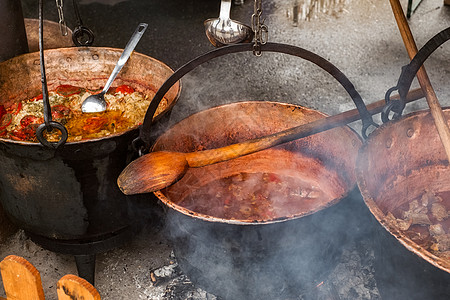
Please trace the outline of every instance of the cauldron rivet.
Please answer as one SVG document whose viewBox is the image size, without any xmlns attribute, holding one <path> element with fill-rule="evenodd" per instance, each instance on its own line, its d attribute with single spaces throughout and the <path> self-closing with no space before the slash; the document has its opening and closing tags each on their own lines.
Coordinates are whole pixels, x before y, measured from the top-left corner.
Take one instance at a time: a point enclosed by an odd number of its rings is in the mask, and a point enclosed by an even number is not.
<svg viewBox="0 0 450 300">
<path fill-rule="evenodd" d="M 67 62 L 71 62 L 73 60 L 69 57 L 67 57 L 66 60 Z"/>
<path fill-rule="evenodd" d="M 406 133 L 407 136 L 411 138 L 414 134 L 414 129 L 410 128 L 409 128 Z"/>
<path fill-rule="evenodd" d="M 98 54 L 93 54 L 92 56 L 93 60 L 98 60 L 99 58 Z"/>
<path fill-rule="evenodd" d="M 392 138 L 388 138 L 386 141 L 386 148 L 390 148 L 392 146 L 392 142 L 393 142 Z"/>
</svg>

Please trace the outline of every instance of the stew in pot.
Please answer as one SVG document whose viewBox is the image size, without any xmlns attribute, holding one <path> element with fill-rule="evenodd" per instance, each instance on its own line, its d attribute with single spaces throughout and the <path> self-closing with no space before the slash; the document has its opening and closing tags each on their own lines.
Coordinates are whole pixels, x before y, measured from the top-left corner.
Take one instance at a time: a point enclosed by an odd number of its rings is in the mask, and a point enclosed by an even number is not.
<svg viewBox="0 0 450 300">
<path fill-rule="evenodd" d="M 239 220 L 254 220 L 275 219 L 310 212 L 330 201 L 330 196 L 325 194 L 319 187 L 319 184 L 296 177 L 271 173 L 240 173 L 230 176 L 215 180 L 195 189 L 184 199 L 178 204 L 188 209 L 200 213 L 221 218 Z"/>
<path fill-rule="evenodd" d="M 141 124 L 147 109 L 153 96 L 136 91 L 131 86 L 123 85 L 111 88 L 104 96 L 107 103 L 107 111 L 99 113 L 90 113 L 86 114 L 81 112 L 81 104 L 89 95 L 99 93 L 101 90 L 90 90 L 85 88 L 69 85 L 60 85 L 53 91 L 49 91 L 49 98 L 52 114 L 52 119 L 66 126 L 68 133 L 68 142 L 101 137 L 125 131 Z M 44 122 L 43 113 L 43 98 L 42 94 L 30 99 L 18 102 L 8 106 L 0 105 L 0 138 L 10 139 L 22 141 L 37 142 L 36 131 L 37 127 Z M 48 141 L 59 141 L 59 131 L 55 130 L 45 134 Z M 164 98 L 158 108 L 156 114 L 162 111 L 168 106 L 168 101 Z"/>
<path fill-rule="evenodd" d="M 450 259 L 450 202 L 444 200 L 450 197 L 449 192 L 441 193 L 436 193 L 426 190 L 421 196 L 402 206 L 394 211 L 387 214 L 387 221 L 405 233 L 409 238 L 420 246 L 426 249 L 437 256 L 446 259 Z"/>
</svg>

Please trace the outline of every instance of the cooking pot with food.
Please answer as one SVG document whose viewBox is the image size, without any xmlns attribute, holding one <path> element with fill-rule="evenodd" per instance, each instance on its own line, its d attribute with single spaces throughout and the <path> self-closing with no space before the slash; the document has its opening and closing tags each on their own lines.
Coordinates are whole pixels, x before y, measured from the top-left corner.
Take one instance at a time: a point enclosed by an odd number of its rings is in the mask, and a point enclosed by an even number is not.
<svg viewBox="0 0 450 300">
<path fill-rule="evenodd" d="M 0 64 L 0 104 L 3 128 L 0 134 L 0 200 L 5 210 L 12 220 L 31 235 L 59 241 L 76 240 L 93 242 L 103 237 L 112 235 L 134 224 L 135 217 L 126 196 L 121 193 L 116 184 L 116 178 L 129 159 L 131 142 L 138 134 L 138 123 L 133 123 L 130 127 L 119 130 L 105 131 L 96 135 L 91 129 L 101 121 L 110 127 L 115 127 L 109 115 L 95 116 L 83 116 L 76 122 L 67 117 L 67 112 L 72 112 L 73 107 L 52 103 L 52 117 L 60 117 L 67 126 L 72 123 L 75 128 L 81 129 L 71 138 L 69 129 L 69 141 L 58 148 L 46 147 L 33 140 L 34 131 L 25 130 L 35 123 L 30 118 L 42 112 L 37 108 L 35 113 L 32 108 L 33 103 L 24 101 L 30 99 L 38 102 L 42 91 L 39 57 L 39 53 L 29 53 L 11 59 Z M 122 52 L 122 49 L 81 47 L 46 50 L 45 57 L 48 88 L 50 92 L 56 91 L 54 97 L 58 102 L 66 96 L 72 100 L 86 91 L 101 89 L 104 85 Z M 169 67 L 157 60 L 135 52 L 114 82 L 115 87 L 126 87 L 140 95 L 136 101 L 146 98 L 151 99 L 159 87 L 173 72 Z M 154 119 L 160 121 L 167 115 L 178 98 L 180 86 L 176 83 L 159 107 Z M 92 135 L 82 137 L 87 129 Z M 133 116 L 143 119 L 146 107 L 141 116 Z M 135 113 L 131 111 L 125 107 L 125 113 Z M 124 99 L 125 91 L 118 95 Z M 21 115 L 25 109 L 28 109 L 25 116 Z M 12 124 L 11 120 L 16 120 L 17 125 Z"/>
<path fill-rule="evenodd" d="M 397 86 L 389 91 L 398 89 L 401 100 L 389 101 L 389 93 L 383 119 L 389 121 L 371 134 L 360 151 L 357 161 L 357 181 L 365 202 L 375 218 L 382 226 L 378 233 L 378 238 L 374 248 L 376 256 L 375 271 L 378 288 L 382 296 L 391 299 L 448 299 L 450 295 L 450 177 L 449 163 L 429 110 L 412 113 L 390 122 L 388 117 L 393 113 L 399 117 L 404 107 L 403 99 L 410 87 L 416 72 L 431 53 L 450 38 L 450 27 L 435 36 L 419 51 L 410 64 L 404 67 Z M 444 111 L 445 118 L 450 119 L 450 111 L 447 107 Z"/>
<path fill-rule="evenodd" d="M 228 161 L 197 169 L 190 169 L 179 182 L 155 194 L 168 207 L 167 228 L 174 247 L 174 252 L 182 270 L 196 283 L 210 291 L 227 299 L 273 299 L 273 295 L 290 295 L 307 291 L 320 283 L 336 264 L 340 255 L 340 250 L 347 237 L 345 232 L 349 223 L 345 216 L 350 206 L 344 199 L 354 186 L 352 160 L 361 143 L 356 134 L 347 128 L 340 128 L 319 135 Z M 180 122 L 159 138 L 153 149 L 187 152 L 218 147 L 271 133 L 323 117 L 322 113 L 302 107 L 286 104 L 254 101 L 221 106 L 198 113 Z"/>
<path fill-rule="evenodd" d="M 348 196 L 355 186 L 354 166 L 356 155 L 361 143 L 359 136 L 348 127 L 340 127 L 245 156 L 199 168 L 189 168 L 182 178 L 172 185 L 155 193 L 167 209 L 167 233 L 173 244 L 175 256 L 182 270 L 195 283 L 218 296 L 228 299 L 272 299 L 307 293 L 320 283 L 337 263 L 343 245 L 354 224 L 348 214 L 353 204 Z M 159 137 L 151 151 L 192 152 L 220 147 L 267 135 L 325 117 L 322 113 L 305 107 L 274 102 L 251 101 L 234 103 L 208 109 L 197 113 L 179 122 Z M 273 51 L 301 57 L 318 65 L 338 79 L 359 106 L 362 101 L 347 78 L 329 62 L 304 49 L 281 44 L 269 43 L 261 46 L 262 51 Z M 193 60 L 174 73 L 158 91 L 147 112 L 146 118 L 152 118 L 152 109 L 173 83 L 201 63 L 222 55 L 253 50 L 253 44 L 240 44 L 217 49 Z M 147 131 L 152 127 L 145 123 L 139 132 L 145 148 Z"/>
</svg>

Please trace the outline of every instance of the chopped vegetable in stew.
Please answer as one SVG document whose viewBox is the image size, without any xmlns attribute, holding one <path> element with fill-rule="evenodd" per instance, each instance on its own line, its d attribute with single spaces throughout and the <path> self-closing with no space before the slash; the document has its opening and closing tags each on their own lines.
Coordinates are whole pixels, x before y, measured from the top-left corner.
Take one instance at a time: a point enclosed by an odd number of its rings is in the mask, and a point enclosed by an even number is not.
<svg viewBox="0 0 450 300">
<path fill-rule="evenodd" d="M 145 113 L 153 95 L 145 94 L 136 91 L 133 87 L 126 85 L 111 88 L 105 96 L 107 104 L 107 111 L 99 113 L 91 113 L 85 114 L 81 112 L 81 105 L 88 96 L 100 92 L 70 85 L 60 85 L 53 91 L 48 92 L 52 115 L 52 120 L 62 123 L 68 130 L 68 142 L 107 136 L 111 134 L 125 131 L 142 123 Z M 40 94 L 30 99 L 18 102 L 8 106 L 0 105 L 0 138 L 3 138 L 22 141 L 37 142 L 36 130 L 39 125 L 44 123 L 43 106 L 43 96 Z M 54 129 L 53 132 L 45 132 L 48 141 L 58 141 L 60 132 Z M 159 113 L 167 107 L 168 101 L 164 97 L 155 113 Z"/>
<path fill-rule="evenodd" d="M 191 192 L 189 196 L 182 200 L 179 204 L 184 207 L 195 212 L 220 218 L 240 220 L 262 220 L 273 219 L 292 216 L 313 211 L 330 200 L 328 196 L 321 191 L 319 187 L 294 177 L 272 173 L 242 173 L 210 182 Z"/>
<path fill-rule="evenodd" d="M 450 260 L 450 202 L 443 199 L 449 199 L 448 193 L 436 193 L 429 191 L 425 191 L 422 195 L 391 213 L 387 213 L 387 222 L 405 233 L 412 241 L 439 257 Z"/>
</svg>

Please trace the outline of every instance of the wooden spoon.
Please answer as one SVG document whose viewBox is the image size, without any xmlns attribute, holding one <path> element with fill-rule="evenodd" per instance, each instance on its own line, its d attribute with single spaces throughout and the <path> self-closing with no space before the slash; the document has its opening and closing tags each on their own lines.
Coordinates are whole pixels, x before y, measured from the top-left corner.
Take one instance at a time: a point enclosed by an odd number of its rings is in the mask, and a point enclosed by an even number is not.
<svg viewBox="0 0 450 300">
<path fill-rule="evenodd" d="M 446 121 L 441 107 L 424 67 L 423 65 L 418 71 L 416 76 L 421 87 L 425 94 L 426 99 L 435 123 L 440 138 L 443 145 L 449 161 L 450 163 L 450 130 Z M 390 0 L 390 2 L 397 24 L 410 59 L 413 59 L 416 54 L 417 54 L 418 50 L 413 37 L 411 31 L 399 0 Z"/>
<path fill-rule="evenodd" d="M 117 183 L 122 192 L 128 195 L 152 192 L 167 187 L 182 177 L 190 167 L 200 167 L 228 160 L 259 151 L 277 145 L 350 123 L 359 119 L 359 114 L 357 109 L 353 109 L 336 115 L 324 118 L 270 135 L 263 137 L 219 148 L 196 152 L 186 153 L 163 151 L 152 152 L 141 157 L 130 163 L 122 172 L 118 178 Z M 367 106 L 368 111 L 372 114 L 379 113 L 385 104 L 385 100 L 381 100 Z M 419 88 L 408 93 L 405 102 L 413 101 L 423 97 L 423 93 Z M 392 98 L 398 98 L 398 95 Z"/>
</svg>

